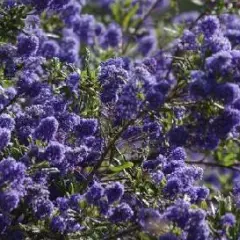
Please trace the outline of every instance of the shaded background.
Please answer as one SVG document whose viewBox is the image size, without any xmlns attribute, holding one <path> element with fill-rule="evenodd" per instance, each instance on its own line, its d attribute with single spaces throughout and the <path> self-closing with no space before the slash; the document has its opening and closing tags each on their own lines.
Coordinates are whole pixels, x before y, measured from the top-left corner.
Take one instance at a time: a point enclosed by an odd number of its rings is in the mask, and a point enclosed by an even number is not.
<svg viewBox="0 0 240 240">
<path fill-rule="evenodd" d="M 180 11 L 188 11 L 195 10 L 199 10 L 201 7 L 191 2 L 193 1 L 190 0 L 179 0 L 178 2 L 180 7 Z"/>
</svg>

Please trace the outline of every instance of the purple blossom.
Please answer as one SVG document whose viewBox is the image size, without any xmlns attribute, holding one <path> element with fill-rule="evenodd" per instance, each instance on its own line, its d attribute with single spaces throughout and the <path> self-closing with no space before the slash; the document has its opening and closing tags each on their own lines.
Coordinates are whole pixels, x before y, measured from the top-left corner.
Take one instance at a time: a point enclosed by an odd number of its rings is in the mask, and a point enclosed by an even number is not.
<svg viewBox="0 0 240 240">
<path fill-rule="evenodd" d="M 187 156 L 185 149 L 181 147 L 176 147 L 178 148 L 173 149 L 170 154 L 169 157 L 171 160 L 178 160 L 182 161 L 186 160 Z"/>
<path fill-rule="evenodd" d="M 41 47 L 41 52 L 42 56 L 48 59 L 50 59 L 54 57 L 58 57 L 59 55 L 60 48 L 58 43 L 56 41 L 52 40 L 47 40 L 49 41 L 45 41 Z"/>
<path fill-rule="evenodd" d="M 57 142 L 51 142 L 46 149 L 44 155 L 47 161 L 48 160 L 52 165 L 56 166 L 62 163 L 62 162 L 64 158 L 65 149 L 64 145 L 61 144 Z"/>
<path fill-rule="evenodd" d="M 229 72 L 231 68 L 232 58 L 231 54 L 227 51 L 221 51 L 217 53 L 206 59 L 205 69 L 206 69 L 210 72 L 208 73 L 219 74 L 225 75 Z"/>
<path fill-rule="evenodd" d="M 5 128 L 11 130 L 13 130 L 15 126 L 15 122 L 13 118 L 9 115 L 7 114 L 3 114 L 1 115 L 0 116 L 0 128 Z"/>
<path fill-rule="evenodd" d="M 115 202 L 116 201 L 120 200 L 124 192 L 124 186 L 118 182 L 117 182 L 113 184 L 112 184 L 105 189 L 105 193 L 103 194 L 106 194 L 108 201 L 109 204 L 111 204 Z"/>
<path fill-rule="evenodd" d="M 34 36 L 19 35 L 18 40 L 17 51 L 20 56 L 24 56 L 28 57 L 36 54 L 37 51 L 39 46 L 39 41 L 38 37 Z"/>
<path fill-rule="evenodd" d="M 218 100 L 222 100 L 225 104 L 229 104 L 234 102 L 240 95 L 240 89 L 238 85 L 233 83 L 225 83 L 217 86 L 215 90 L 215 95 Z"/>
<path fill-rule="evenodd" d="M 39 125 L 38 126 L 35 130 L 34 133 L 34 137 L 37 139 L 45 141 L 49 141 L 49 140 L 53 139 L 58 129 L 59 124 L 57 120 L 53 117 L 48 117 L 41 120 Z"/>
<path fill-rule="evenodd" d="M 86 199 L 88 203 L 92 204 L 96 204 L 100 199 L 103 195 L 104 194 L 104 190 L 102 186 L 100 186 L 102 185 L 96 182 L 93 183 L 93 184 L 88 190 L 86 194 Z"/>
<path fill-rule="evenodd" d="M 51 229 L 56 232 L 63 233 L 64 233 L 64 232 L 66 229 L 66 222 L 64 218 L 60 216 L 55 216 L 57 217 L 53 217 L 51 221 Z"/>
<path fill-rule="evenodd" d="M 9 129 L 5 128 L 0 128 L 0 149 L 1 151 L 9 145 L 11 136 L 11 131 L 10 133 Z"/>
<path fill-rule="evenodd" d="M 67 77 L 66 82 L 67 86 L 72 90 L 76 90 L 80 83 L 81 78 L 79 74 L 76 72 L 71 74 Z"/>
<path fill-rule="evenodd" d="M 172 221 L 178 224 L 179 227 L 183 228 L 186 226 L 189 219 L 190 214 L 189 211 L 190 204 L 182 200 L 178 200 L 175 204 L 167 208 L 164 214 L 164 217 L 170 221 Z"/>
<path fill-rule="evenodd" d="M 169 131 L 169 139 L 170 143 L 177 146 L 181 146 L 185 145 L 188 139 L 188 134 L 185 128 L 183 127 L 185 126 L 179 126 L 174 128 Z"/>
<path fill-rule="evenodd" d="M 185 30 L 181 39 L 180 46 L 183 50 L 189 50 L 196 51 L 198 48 L 199 47 L 197 41 L 197 36 L 192 32 L 188 30 Z"/>
<path fill-rule="evenodd" d="M 95 21 L 94 16 L 85 14 L 86 15 L 81 15 L 81 17 L 76 18 L 73 28 L 74 32 L 80 37 L 80 40 L 87 44 L 91 45 L 94 43 L 95 31 Z"/>
<path fill-rule="evenodd" d="M 198 25 L 199 30 L 204 34 L 204 36 L 208 38 L 214 36 L 212 35 L 217 34 L 220 29 L 220 23 L 218 18 L 214 16 L 207 16 L 203 18 Z"/>
<path fill-rule="evenodd" d="M 0 194 L 0 207 L 3 211 L 10 212 L 16 208 L 17 208 L 20 201 L 20 195 L 17 191 L 13 190 L 12 190 Z"/>
<path fill-rule="evenodd" d="M 104 48 L 110 47 L 114 48 L 119 47 L 122 41 L 122 31 L 120 27 L 118 25 L 114 24 L 110 24 L 106 30 L 102 37 L 101 44 Z"/>
<path fill-rule="evenodd" d="M 53 207 L 54 207 L 52 202 L 50 200 L 38 199 L 34 204 L 33 202 L 33 207 L 35 214 L 37 218 L 42 219 L 49 217 L 50 217 L 53 211 Z"/>
<path fill-rule="evenodd" d="M 76 135 L 81 138 L 84 137 L 88 137 L 94 135 L 97 130 L 97 128 L 98 124 L 96 119 L 80 119 L 80 121 L 79 123 L 75 128 Z"/>
<path fill-rule="evenodd" d="M 133 211 L 129 205 L 125 203 L 121 203 L 121 204 L 114 208 L 109 211 L 109 220 L 114 223 L 123 222 L 130 220 L 133 216 Z"/>
<path fill-rule="evenodd" d="M 226 213 L 225 215 L 221 217 L 221 223 L 225 226 L 233 226 L 236 222 L 236 217 L 231 213 Z"/>
<path fill-rule="evenodd" d="M 160 170 L 159 170 L 155 172 L 151 175 L 151 177 L 154 183 L 158 185 L 159 184 L 160 184 L 164 177 L 164 175 L 162 171 Z"/>
<path fill-rule="evenodd" d="M 145 36 L 138 41 L 138 50 L 143 56 L 147 56 L 148 55 L 153 51 L 156 46 L 156 40 L 155 36 L 151 35 L 149 36 Z"/>
</svg>

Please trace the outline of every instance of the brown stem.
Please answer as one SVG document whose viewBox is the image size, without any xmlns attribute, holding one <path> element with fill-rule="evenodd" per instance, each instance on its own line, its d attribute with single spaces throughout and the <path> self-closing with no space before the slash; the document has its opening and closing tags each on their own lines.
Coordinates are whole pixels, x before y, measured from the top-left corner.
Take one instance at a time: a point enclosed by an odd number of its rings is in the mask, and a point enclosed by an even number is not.
<svg viewBox="0 0 240 240">
<path fill-rule="evenodd" d="M 139 119 L 145 112 L 146 111 L 142 111 L 135 117 L 137 118 L 132 119 L 126 124 L 122 127 L 122 128 L 114 137 L 110 142 L 101 156 L 100 160 L 97 163 L 93 168 L 89 175 L 88 176 L 86 180 L 85 187 L 87 186 L 89 182 L 91 182 L 94 176 L 94 175 L 102 164 L 102 162 L 103 162 L 110 151 L 115 144 L 116 142 L 121 136 L 124 131 L 127 130 L 128 127 L 135 123 L 135 121 Z"/>
<path fill-rule="evenodd" d="M 151 12 L 155 9 L 157 5 L 160 1 L 161 0 L 156 0 L 155 2 L 149 9 L 145 14 L 140 20 L 136 26 L 132 34 L 134 36 L 140 28 L 145 20 L 150 16 Z M 122 52 L 123 56 L 125 54 L 129 46 L 130 42 L 129 40 L 126 45 L 125 46 L 125 47 Z"/>
<path fill-rule="evenodd" d="M 200 20 L 206 15 L 206 11 L 204 12 L 202 12 L 194 22 L 190 25 L 188 29 L 191 30 L 195 27 L 199 20 Z M 174 57 L 173 60 L 172 60 L 168 70 L 165 78 L 168 79 L 172 70 L 174 63 L 174 59 L 175 61 Z M 176 57 L 177 56 L 180 50 L 179 46 L 178 46 L 175 52 Z"/>
<path fill-rule="evenodd" d="M 222 168 L 229 169 L 233 171 L 239 171 L 240 173 L 240 168 L 237 166 L 240 166 L 235 164 L 233 165 L 227 166 L 222 164 L 210 162 L 198 161 L 186 161 L 186 163 L 191 164 L 202 165 L 212 167 Z"/>
</svg>

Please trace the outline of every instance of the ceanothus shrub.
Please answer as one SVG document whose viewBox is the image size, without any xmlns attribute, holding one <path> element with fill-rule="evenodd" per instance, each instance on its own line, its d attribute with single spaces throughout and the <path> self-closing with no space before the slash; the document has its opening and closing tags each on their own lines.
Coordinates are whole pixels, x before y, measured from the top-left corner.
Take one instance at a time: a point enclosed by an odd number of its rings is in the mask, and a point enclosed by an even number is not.
<svg viewBox="0 0 240 240">
<path fill-rule="evenodd" d="M 85 239 L 198 240 L 223 239 L 238 240 L 240 236 L 240 177 L 239 173 L 240 115 L 240 18 L 237 4 L 222 0 L 216 1 L 191 1 L 198 4 L 195 11 L 185 12 L 181 10 L 188 1 L 160 0 L 88 0 L 2 0 L 0 7 L 0 239 Z"/>
</svg>

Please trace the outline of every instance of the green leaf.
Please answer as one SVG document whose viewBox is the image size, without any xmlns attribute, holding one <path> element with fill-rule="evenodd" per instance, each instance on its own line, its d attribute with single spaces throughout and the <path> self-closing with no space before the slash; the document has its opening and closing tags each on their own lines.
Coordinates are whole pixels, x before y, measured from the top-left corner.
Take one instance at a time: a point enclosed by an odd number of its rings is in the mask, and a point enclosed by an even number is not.
<svg viewBox="0 0 240 240">
<path fill-rule="evenodd" d="M 124 29 L 128 29 L 131 19 L 136 13 L 139 7 L 139 4 L 135 4 L 130 10 L 125 17 L 123 21 L 123 27 Z"/>
<path fill-rule="evenodd" d="M 224 157 L 223 162 L 224 162 L 226 166 L 228 166 L 232 165 L 234 161 L 236 158 L 236 154 L 234 153 L 230 153 Z"/>
<path fill-rule="evenodd" d="M 117 23 L 120 23 L 121 19 L 121 6 L 119 2 L 117 0 L 115 3 L 111 5 L 111 7 L 112 13 L 114 18 Z"/>
<path fill-rule="evenodd" d="M 150 236 L 149 236 L 145 233 L 144 232 L 140 232 L 139 235 L 140 240 L 151 240 Z"/>
<path fill-rule="evenodd" d="M 73 183 L 70 183 L 69 190 L 69 191 L 72 196 L 75 192 Z"/>
<path fill-rule="evenodd" d="M 16 37 L 19 33 L 24 27 L 24 20 L 30 10 L 29 7 L 20 5 L 21 6 L 15 6 L 6 10 L 1 9 L 1 15 L 2 15 L 0 19 L 0 42 L 14 42 L 16 41 Z"/>
<path fill-rule="evenodd" d="M 131 6 L 132 0 L 126 0 L 124 4 L 125 7 L 127 8 Z"/>
<path fill-rule="evenodd" d="M 203 5 L 203 1 L 199 0 L 191 0 L 192 2 L 193 3 L 197 5 L 202 6 Z"/>
<path fill-rule="evenodd" d="M 127 162 L 122 165 L 118 166 L 111 166 L 110 169 L 112 172 L 120 172 L 124 170 L 125 169 L 133 167 L 135 165 L 131 162 Z"/>
<path fill-rule="evenodd" d="M 201 208 L 205 210 L 209 209 L 208 208 L 208 206 L 206 202 L 206 201 L 202 201 L 201 204 Z"/>
<path fill-rule="evenodd" d="M 38 227 L 40 226 L 33 225 L 35 224 L 25 225 L 20 223 L 19 225 L 21 229 L 27 232 L 38 233 L 42 232 L 40 231 L 42 230 Z"/>
<path fill-rule="evenodd" d="M 48 161 L 44 161 L 39 163 L 38 163 L 32 166 L 32 168 L 39 169 L 45 168 L 49 167 L 49 162 Z"/>
<path fill-rule="evenodd" d="M 219 203 L 219 212 L 220 216 L 224 215 L 226 211 L 225 203 L 222 199 Z"/>
</svg>

